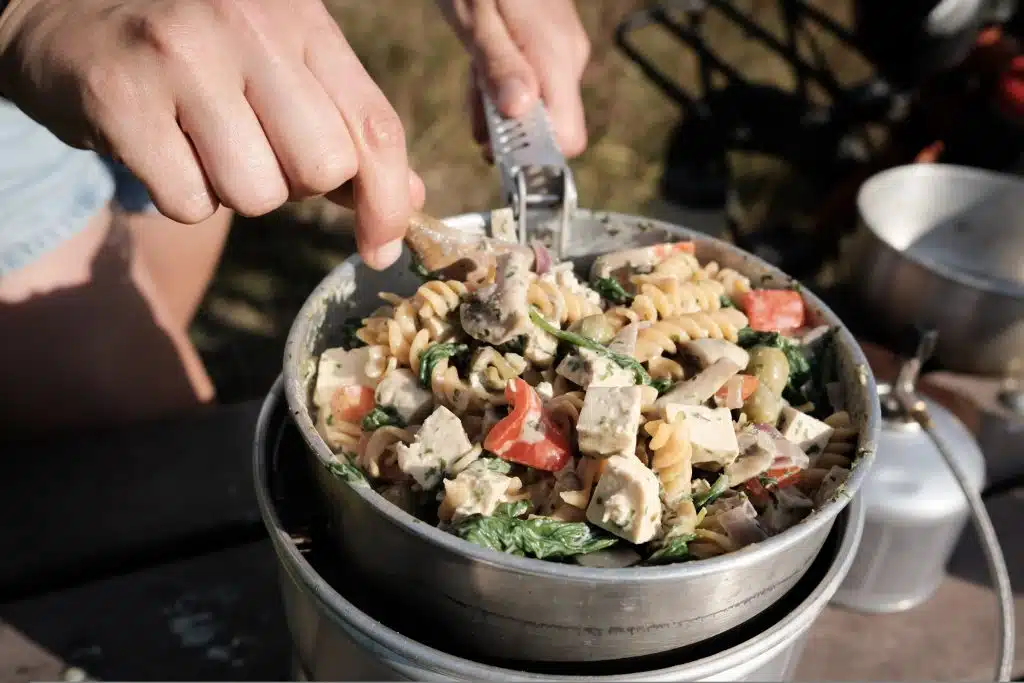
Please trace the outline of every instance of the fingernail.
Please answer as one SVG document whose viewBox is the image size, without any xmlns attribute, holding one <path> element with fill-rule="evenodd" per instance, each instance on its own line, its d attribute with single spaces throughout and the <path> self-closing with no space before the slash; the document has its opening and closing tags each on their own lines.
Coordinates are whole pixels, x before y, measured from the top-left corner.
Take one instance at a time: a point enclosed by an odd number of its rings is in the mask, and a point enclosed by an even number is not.
<svg viewBox="0 0 1024 683">
<path fill-rule="evenodd" d="M 396 239 L 377 248 L 370 254 L 369 265 L 379 270 L 383 270 L 394 264 L 398 259 L 402 252 L 402 239 Z"/>
<path fill-rule="evenodd" d="M 500 86 L 498 93 L 498 106 L 510 116 L 518 116 L 524 113 L 525 108 L 529 103 L 531 94 L 525 83 L 520 79 L 516 77 L 512 77 L 503 81 Z"/>
</svg>

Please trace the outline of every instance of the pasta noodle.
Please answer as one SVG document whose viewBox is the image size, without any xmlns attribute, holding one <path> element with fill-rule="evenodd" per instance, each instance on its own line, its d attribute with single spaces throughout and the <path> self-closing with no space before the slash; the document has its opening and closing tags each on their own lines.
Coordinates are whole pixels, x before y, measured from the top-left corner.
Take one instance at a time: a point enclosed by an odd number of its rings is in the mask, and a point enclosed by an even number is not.
<svg viewBox="0 0 1024 683">
<path fill-rule="evenodd" d="M 810 379 L 788 367 L 788 350 L 799 345 L 809 355 L 818 353 L 831 338 L 804 345 L 803 331 L 772 321 L 771 302 L 789 298 L 787 315 L 803 305 L 798 291 L 774 292 L 760 300 L 748 277 L 714 262 L 702 265 L 687 245 L 660 244 L 606 255 L 589 285 L 577 277 L 570 263 L 552 263 L 535 273 L 521 251 L 502 252 L 474 283 L 431 278 L 406 295 L 382 292 L 383 305 L 363 320 L 345 321 L 346 347 L 324 350 L 312 394 L 317 430 L 330 450 L 355 467 L 331 469 L 338 476 L 362 476 L 380 495 L 423 520 L 470 541 L 522 555 L 567 560 L 617 544 L 630 546 L 641 563 L 687 562 L 731 552 L 791 527 L 840 487 L 854 462 L 858 433 L 853 415 L 832 407 L 816 374 Z"/>
<path fill-rule="evenodd" d="M 735 308 L 724 308 L 714 312 L 686 314 L 659 321 L 639 330 L 635 356 L 641 362 L 649 360 L 664 353 L 673 354 L 677 352 L 676 344 L 690 340 L 707 338 L 724 339 L 733 342 L 737 341 L 739 330 L 747 324 L 746 316 Z"/>
</svg>

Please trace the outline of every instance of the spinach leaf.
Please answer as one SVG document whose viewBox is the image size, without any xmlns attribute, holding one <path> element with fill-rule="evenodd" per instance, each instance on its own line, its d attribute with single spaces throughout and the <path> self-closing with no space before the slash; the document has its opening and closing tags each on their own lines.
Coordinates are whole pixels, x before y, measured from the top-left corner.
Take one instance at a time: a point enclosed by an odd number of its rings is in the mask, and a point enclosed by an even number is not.
<svg viewBox="0 0 1024 683">
<path fill-rule="evenodd" d="M 410 252 L 410 264 L 409 268 L 411 272 L 423 279 L 426 280 L 432 279 L 432 275 L 420 261 L 415 252 Z"/>
<path fill-rule="evenodd" d="M 330 462 L 326 464 L 327 469 L 335 475 L 343 479 L 351 485 L 362 485 L 369 486 L 369 482 L 363 471 L 355 464 L 353 455 L 342 453 L 335 455 L 335 462 Z"/>
<path fill-rule="evenodd" d="M 694 539 L 695 535 L 691 534 L 687 534 L 674 537 L 649 556 L 646 561 L 647 564 L 668 564 L 678 562 L 689 558 L 688 543 Z"/>
<path fill-rule="evenodd" d="M 468 346 L 465 344 L 447 343 L 436 343 L 429 346 L 422 354 L 420 358 L 419 375 L 420 385 L 429 389 L 434 368 L 438 362 L 446 358 L 450 358 L 468 351 Z"/>
<path fill-rule="evenodd" d="M 693 498 L 693 504 L 698 508 L 704 507 L 712 502 L 724 493 L 729 487 L 728 476 L 721 474 L 710 488 L 704 493 Z"/>
<path fill-rule="evenodd" d="M 404 427 L 406 426 L 404 421 L 393 408 L 388 407 L 384 407 L 377 405 L 371 411 L 364 416 L 361 425 L 363 431 L 371 432 L 385 426 L 391 426 Z"/>
<path fill-rule="evenodd" d="M 563 559 L 604 549 L 617 543 L 617 538 L 595 532 L 587 524 L 580 522 L 563 522 L 547 518 L 520 519 L 519 516 L 527 512 L 529 505 L 524 501 L 502 504 L 493 516 L 473 515 L 456 524 L 453 529 L 454 533 L 464 539 L 486 548 L 519 556 L 528 556 L 540 559 Z"/>
<path fill-rule="evenodd" d="M 659 395 L 661 395 L 669 391 L 675 383 L 669 378 L 660 378 L 658 379 L 651 379 L 650 385 L 656 389 Z"/>
<path fill-rule="evenodd" d="M 826 387 L 827 383 L 834 381 L 836 370 L 835 343 L 835 329 L 830 330 L 813 345 L 818 349 L 816 353 L 811 354 L 800 344 L 776 332 L 758 332 L 745 327 L 739 334 L 739 345 L 747 349 L 757 346 L 768 346 L 780 349 L 785 355 L 790 367 L 790 374 L 782 396 L 792 405 L 799 406 L 811 403 L 814 407 L 813 415 L 828 414 L 829 408 Z"/>
<path fill-rule="evenodd" d="M 357 333 L 363 326 L 362 318 L 356 317 L 350 317 L 343 322 L 341 328 L 341 341 L 340 346 L 345 349 L 350 350 L 368 345 L 357 337 Z"/>
<path fill-rule="evenodd" d="M 590 285 L 600 296 L 614 304 L 621 305 L 627 305 L 631 303 L 633 298 L 625 289 L 619 281 L 611 277 L 595 279 Z"/>
<path fill-rule="evenodd" d="M 605 346 L 587 337 L 567 331 L 561 330 L 547 321 L 535 307 L 531 307 L 530 316 L 534 324 L 561 341 L 580 347 L 589 349 L 610 359 L 621 367 L 631 371 L 637 384 L 651 384 L 651 378 L 639 361 L 629 356 L 612 351 Z"/>
<path fill-rule="evenodd" d="M 729 296 L 725 295 L 720 295 L 720 306 L 723 308 L 737 308 L 736 304 L 733 301 Z"/>
</svg>

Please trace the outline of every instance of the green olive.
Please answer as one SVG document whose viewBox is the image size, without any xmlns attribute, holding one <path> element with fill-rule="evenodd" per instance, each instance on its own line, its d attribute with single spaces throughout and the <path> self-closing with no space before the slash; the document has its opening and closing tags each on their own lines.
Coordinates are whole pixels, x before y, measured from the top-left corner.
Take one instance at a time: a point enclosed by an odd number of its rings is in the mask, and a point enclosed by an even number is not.
<svg viewBox="0 0 1024 683">
<path fill-rule="evenodd" d="M 752 394 L 748 397 L 741 410 L 751 422 L 758 423 L 776 424 L 782 408 L 782 402 L 780 397 L 769 389 L 763 384 L 759 384 Z"/>
<path fill-rule="evenodd" d="M 597 314 L 582 318 L 571 326 L 570 330 L 595 341 L 601 344 L 607 344 L 614 338 L 615 332 L 611 324 L 603 314 Z"/>
<path fill-rule="evenodd" d="M 746 372 L 758 378 L 760 386 L 765 386 L 775 394 L 780 396 L 788 381 L 790 372 L 789 364 L 785 354 L 778 348 L 766 346 L 756 346 L 750 350 Z"/>
</svg>

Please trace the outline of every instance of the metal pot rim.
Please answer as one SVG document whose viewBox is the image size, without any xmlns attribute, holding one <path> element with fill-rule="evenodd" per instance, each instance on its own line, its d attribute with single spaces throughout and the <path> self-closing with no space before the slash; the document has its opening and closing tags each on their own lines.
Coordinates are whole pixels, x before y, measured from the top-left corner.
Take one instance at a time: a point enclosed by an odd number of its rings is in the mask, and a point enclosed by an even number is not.
<svg viewBox="0 0 1024 683">
<path fill-rule="evenodd" d="M 443 550 L 489 566 L 513 571 L 521 575 L 555 577 L 561 580 L 603 585 L 678 581 L 715 574 L 727 569 L 745 568 L 757 565 L 771 555 L 788 551 L 824 525 L 831 523 L 865 481 L 870 460 L 874 457 L 881 423 L 880 410 L 877 399 L 863 407 L 865 419 L 859 446 L 859 460 L 844 483 L 845 493 L 834 497 L 798 524 L 777 535 L 738 551 L 694 562 L 617 569 L 584 567 L 510 555 L 490 550 L 424 523 L 387 500 L 369 487 L 349 487 L 385 519 L 408 534 L 417 536 Z M 328 274 L 309 296 L 296 317 L 286 341 L 284 356 L 284 388 L 289 410 L 306 442 L 321 463 L 327 464 L 334 456 L 321 438 L 311 439 L 309 435 L 316 433 L 310 415 L 302 370 L 292 358 L 302 346 L 313 323 L 315 307 L 335 295 L 338 274 L 360 261 L 354 254 Z M 795 280 L 763 260 L 730 244 L 702 233 L 662 221 L 612 212 L 578 209 L 575 216 L 632 222 L 641 220 L 646 224 L 697 242 L 710 244 L 718 251 L 740 255 L 778 280 L 798 284 Z M 802 287 L 801 294 L 829 325 L 837 328 L 837 342 L 849 352 L 855 365 L 864 369 L 862 379 L 865 395 L 877 397 L 875 381 L 867 359 L 853 335 L 831 309 L 808 289 Z M 455 225 L 486 220 L 486 213 L 475 212 L 449 217 L 444 220 Z"/>
<path fill-rule="evenodd" d="M 968 272 L 895 246 L 878 221 L 867 221 L 865 206 L 870 194 L 882 183 L 899 182 L 900 176 L 911 174 L 918 176 L 958 175 L 962 177 L 971 177 L 991 181 L 1000 181 L 1007 184 L 1019 184 L 1024 191 L 1024 183 L 1013 176 L 984 169 L 948 164 L 930 163 L 926 164 L 907 164 L 887 169 L 871 176 L 859 188 L 856 202 L 861 221 L 868 231 L 886 247 L 902 258 L 947 281 L 990 294 L 1015 299 L 1024 298 L 1024 284 L 1001 278 L 990 278 Z"/>
<path fill-rule="evenodd" d="M 286 383 L 281 374 L 274 383 L 261 408 L 257 421 L 253 452 L 253 475 L 258 506 L 276 553 L 290 579 L 304 586 L 311 596 L 332 619 L 341 621 L 347 631 L 417 662 L 442 662 L 446 669 L 456 668 L 469 679 L 522 674 L 518 671 L 485 664 L 449 654 L 403 635 L 366 614 L 343 596 L 313 568 L 297 548 L 284 528 L 270 493 L 268 477 L 268 430 Z M 696 667 L 713 667 L 713 671 L 728 670 L 785 643 L 801 627 L 800 618 L 806 613 L 823 609 L 847 574 L 853 562 L 861 539 L 865 518 L 865 509 L 862 499 L 857 496 L 847 507 L 841 538 L 832 563 L 820 582 L 803 600 L 768 629 L 744 642 L 701 659 L 660 669 L 612 676 L 580 676 L 529 674 L 532 680 L 646 680 L 650 677 L 685 669 L 689 672 Z"/>
</svg>

